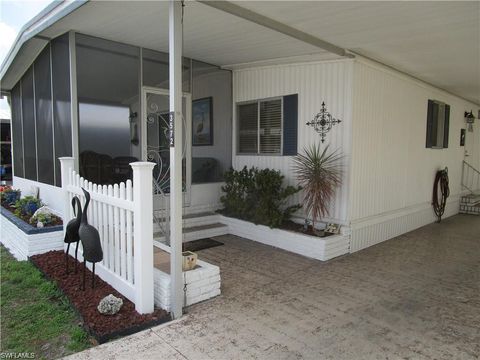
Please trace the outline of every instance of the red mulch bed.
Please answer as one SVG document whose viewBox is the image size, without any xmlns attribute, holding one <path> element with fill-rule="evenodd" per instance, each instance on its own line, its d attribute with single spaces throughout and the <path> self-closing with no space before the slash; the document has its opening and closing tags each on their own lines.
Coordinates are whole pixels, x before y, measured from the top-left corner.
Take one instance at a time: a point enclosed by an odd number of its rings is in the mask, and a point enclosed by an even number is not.
<svg viewBox="0 0 480 360">
<path fill-rule="evenodd" d="M 135 305 L 95 274 L 95 288 L 91 289 L 92 272 L 86 268 L 86 291 L 81 290 L 82 283 L 83 265 L 78 261 L 78 273 L 74 274 L 74 267 L 75 259 L 70 256 L 69 261 L 69 274 L 65 274 L 65 259 L 63 251 L 51 251 L 46 253 L 30 257 L 30 261 L 48 278 L 56 283 L 70 301 L 79 314 L 83 321 L 84 327 L 100 344 L 116 337 L 131 334 L 155 325 L 171 320 L 170 315 L 162 309 L 156 309 L 153 314 L 140 315 L 135 309 Z M 118 313 L 114 315 L 103 315 L 98 312 L 97 307 L 101 299 L 110 294 L 123 299 L 123 305 Z"/>
</svg>

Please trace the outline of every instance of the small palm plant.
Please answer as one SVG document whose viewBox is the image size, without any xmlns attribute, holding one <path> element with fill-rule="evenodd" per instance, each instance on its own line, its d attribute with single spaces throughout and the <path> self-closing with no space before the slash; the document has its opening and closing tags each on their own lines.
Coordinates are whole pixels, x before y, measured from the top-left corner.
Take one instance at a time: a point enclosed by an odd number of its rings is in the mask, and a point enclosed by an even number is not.
<svg viewBox="0 0 480 360">
<path fill-rule="evenodd" d="M 314 144 L 304 148 L 304 154 L 299 154 L 294 157 L 294 171 L 301 186 L 304 192 L 304 205 L 306 212 L 312 216 L 312 230 L 315 230 L 315 222 L 320 218 L 328 214 L 329 205 L 335 193 L 335 189 L 342 184 L 343 166 L 342 162 L 343 156 L 338 150 L 332 152 L 328 152 L 328 145 L 322 152 L 319 145 Z"/>
</svg>

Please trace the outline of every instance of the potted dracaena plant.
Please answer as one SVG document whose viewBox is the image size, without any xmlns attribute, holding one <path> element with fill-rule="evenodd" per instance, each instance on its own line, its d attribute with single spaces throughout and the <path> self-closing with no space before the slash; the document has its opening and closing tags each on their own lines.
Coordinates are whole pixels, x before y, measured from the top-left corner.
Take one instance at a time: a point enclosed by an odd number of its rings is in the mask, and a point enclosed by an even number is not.
<svg viewBox="0 0 480 360">
<path fill-rule="evenodd" d="M 329 152 L 329 145 L 322 150 L 318 144 L 313 144 L 304 148 L 303 154 L 298 154 L 293 158 L 294 164 L 293 170 L 302 189 L 303 187 L 304 201 L 303 205 L 306 210 L 306 215 L 312 217 L 312 231 L 315 232 L 315 223 L 321 218 L 328 214 L 329 206 L 334 196 L 336 188 L 342 184 L 343 166 L 342 160 L 344 156 L 337 150 Z"/>
</svg>

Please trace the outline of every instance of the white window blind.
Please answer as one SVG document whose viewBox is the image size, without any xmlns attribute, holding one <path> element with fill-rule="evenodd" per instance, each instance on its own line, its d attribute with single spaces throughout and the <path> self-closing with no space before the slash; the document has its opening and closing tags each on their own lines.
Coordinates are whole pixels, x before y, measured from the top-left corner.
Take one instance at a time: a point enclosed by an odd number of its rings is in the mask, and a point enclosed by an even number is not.
<svg viewBox="0 0 480 360">
<path fill-rule="evenodd" d="M 282 134 L 282 102 L 279 98 L 278 100 L 262 101 L 260 105 L 260 153 L 265 154 L 278 154 L 281 152 Z"/>
<path fill-rule="evenodd" d="M 245 154 L 280 154 L 282 149 L 282 99 L 273 99 L 271 100 L 262 100 L 252 103 L 238 105 L 239 134 L 238 139 L 238 152 Z"/>
<path fill-rule="evenodd" d="M 238 107 L 239 119 L 239 145 L 238 149 L 239 153 L 258 153 L 258 103 L 251 103 L 249 104 L 243 104 Z"/>
</svg>

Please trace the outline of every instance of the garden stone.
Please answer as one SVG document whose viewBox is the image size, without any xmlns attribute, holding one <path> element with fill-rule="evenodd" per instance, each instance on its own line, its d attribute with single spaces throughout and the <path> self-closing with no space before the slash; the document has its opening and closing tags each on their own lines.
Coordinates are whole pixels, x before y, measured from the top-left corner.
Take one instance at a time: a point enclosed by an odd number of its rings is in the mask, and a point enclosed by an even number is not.
<svg viewBox="0 0 480 360">
<path fill-rule="evenodd" d="M 56 215 L 54 211 L 50 208 L 47 206 L 43 206 L 36 210 L 32 217 L 36 217 L 40 214 L 49 215 Z"/>
<path fill-rule="evenodd" d="M 116 297 L 112 294 L 109 294 L 109 295 L 103 298 L 100 302 L 97 308 L 100 313 L 106 315 L 113 315 L 117 313 L 121 308 L 123 304 L 123 300 L 120 298 Z"/>
</svg>

